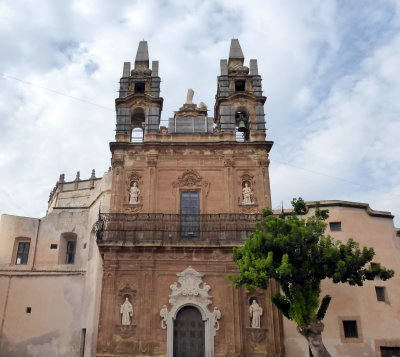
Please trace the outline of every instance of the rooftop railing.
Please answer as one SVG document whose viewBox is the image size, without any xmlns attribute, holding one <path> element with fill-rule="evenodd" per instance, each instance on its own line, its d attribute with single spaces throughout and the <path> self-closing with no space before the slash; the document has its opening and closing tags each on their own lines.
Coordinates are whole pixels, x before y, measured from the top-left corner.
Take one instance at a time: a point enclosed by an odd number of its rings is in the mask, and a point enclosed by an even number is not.
<svg viewBox="0 0 400 357">
<path fill-rule="evenodd" d="M 260 214 L 203 214 L 193 215 L 165 214 L 153 213 L 147 214 L 143 213 L 135 214 L 101 213 L 95 226 L 96 234 L 98 244 L 104 245 L 111 244 L 161 244 L 203 244 L 208 242 L 210 244 L 226 244 L 243 242 L 245 238 L 255 231 L 255 223 L 262 218 Z"/>
</svg>

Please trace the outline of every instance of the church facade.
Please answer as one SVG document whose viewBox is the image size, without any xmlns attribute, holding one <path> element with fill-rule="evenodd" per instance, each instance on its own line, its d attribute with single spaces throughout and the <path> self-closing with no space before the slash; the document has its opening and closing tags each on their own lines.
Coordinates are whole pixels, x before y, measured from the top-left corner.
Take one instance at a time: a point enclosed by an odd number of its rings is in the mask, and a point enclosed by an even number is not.
<svg viewBox="0 0 400 357">
<path fill-rule="evenodd" d="M 158 61 L 150 63 L 147 42 L 141 40 L 133 66 L 129 61 L 124 64 L 116 106 L 116 140 L 110 144 L 112 168 L 101 178 L 96 178 L 94 170 L 88 180 L 81 180 L 79 172 L 74 181 L 66 181 L 62 174 L 50 196 L 47 216 L 40 219 L 2 215 L 0 229 L 0 356 L 95 356 L 99 357 L 146 356 L 190 357 L 237 356 L 308 356 L 308 347 L 291 322 L 284 320 L 269 298 L 279 287 L 273 281 L 267 290 L 248 291 L 233 287 L 227 276 L 238 272 L 232 258 L 232 248 L 240 245 L 253 230 L 262 208 L 271 206 L 269 175 L 269 155 L 273 142 L 266 140 L 265 103 L 257 61 L 252 59 L 246 67 L 239 41 L 233 38 L 228 59 L 221 60 L 213 118 L 204 103 L 194 104 L 194 91 L 189 89 L 185 103 L 168 122 L 168 127 L 160 126 L 162 107 Z M 399 281 L 397 277 L 387 282 L 368 282 L 364 288 L 353 288 L 326 283 L 323 288 L 335 298 L 326 318 L 325 343 L 333 356 L 391 356 L 400 349 L 400 324 Z M 363 244 L 375 247 L 378 261 L 395 270 L 400 267 L 396 256 L 400 248 L 400 241 L 391 213 L 374 211 L 364 204 L 339 201 L 320 201 L 331 210 L 328 232 L 340 240 L 351 236 Z M 312 202 L 308 204 L 311 214 L 316 204 Z"/>
</svg>

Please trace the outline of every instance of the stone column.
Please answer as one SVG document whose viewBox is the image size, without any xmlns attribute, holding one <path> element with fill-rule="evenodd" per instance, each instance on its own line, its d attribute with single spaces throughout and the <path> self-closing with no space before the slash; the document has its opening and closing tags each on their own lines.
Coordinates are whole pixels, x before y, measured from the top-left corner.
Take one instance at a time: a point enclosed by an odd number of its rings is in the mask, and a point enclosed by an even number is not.
<svg viewBox="0 0 400 357">
<path fill-rule="evenodd" d="M 97 354 L 100 354 L 113 351 L 114 347 L 113 334 L 116 321 L 114 321 L 115 315 L 115 309 L 119 307 L 118 303 L 115 299 L 116 293 L 116 277 L 117 263 L 115 259 L 111 260 L 107 260 L 107 256 L 112 253 L 105 253 L 104 258 L 104 267 L 101 302 L 101 313 L 99 321 L 99 329 L 97 345 Z"/>
</svg>

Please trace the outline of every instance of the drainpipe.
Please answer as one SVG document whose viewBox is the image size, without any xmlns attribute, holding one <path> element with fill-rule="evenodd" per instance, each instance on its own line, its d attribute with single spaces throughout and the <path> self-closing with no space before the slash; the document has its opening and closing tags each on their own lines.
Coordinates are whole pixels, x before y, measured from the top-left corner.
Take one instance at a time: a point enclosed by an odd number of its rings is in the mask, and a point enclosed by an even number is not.
<svg viewBox="0 0 400 357">
<path fill-rule="evenodd" d="M 9 294 L 11 282 L 12 277 L 10 275 L 8 283 L 6 296 L 4 306 L 1 324 L 0 329 L 0 351 L 4 350 L 3 349 L 2 347 L 3 341 L 2 341 L 4 336 L 3 331 L 5 320 L 6 313 L 7 309 Z"/>
<path fill-rule="evenodd" d="M 38 225 L 36 235 L 35 246 L 33 259 L 32 266 L 32 271 L 35 270 L 35 265 L 37 250 L 38 245 L 39 231 L 41 223 L 41 219 L 38 219 Z"/>
</svg>

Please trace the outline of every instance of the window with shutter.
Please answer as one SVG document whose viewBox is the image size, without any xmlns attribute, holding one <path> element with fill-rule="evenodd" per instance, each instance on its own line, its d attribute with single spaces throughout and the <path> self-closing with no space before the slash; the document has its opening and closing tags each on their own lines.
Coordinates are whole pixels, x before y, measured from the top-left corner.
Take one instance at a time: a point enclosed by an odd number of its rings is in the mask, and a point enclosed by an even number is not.
<svg viewBox="0 0 400 357">
<path fill-rule="evenodd" d="M 16 264 L 19 265 L 23 265 L 27 264 L 28 260 L 29 250 L 30 246 L 30 242 L 19 242 L 18 245 L 16 257 Z"/>
</svg>

